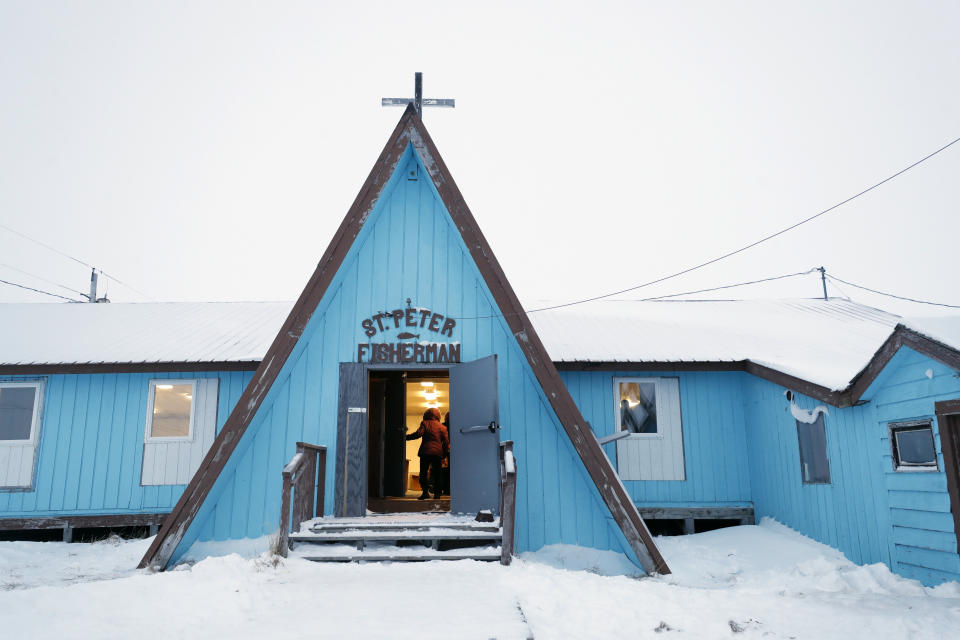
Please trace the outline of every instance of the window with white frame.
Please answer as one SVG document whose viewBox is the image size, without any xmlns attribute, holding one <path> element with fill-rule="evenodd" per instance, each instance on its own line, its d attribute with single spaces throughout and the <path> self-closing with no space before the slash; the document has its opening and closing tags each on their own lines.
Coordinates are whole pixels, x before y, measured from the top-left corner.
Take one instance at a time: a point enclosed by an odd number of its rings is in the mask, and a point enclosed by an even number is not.
<svg viewBox="0 0 960 640">
<path fill-rule="evenodd" d="M 622 480 L 685 480 L 682 424 L 679 388 L 679 379 L 671 377 L 614 377 L 614 424 L 616 432 L 626 432 L 630 434 L 616 441 L 617 466 L 618 472 Z"/>
<path fill-rule="evenodd" d="M 193 400 L 196 390 L 196 380 L 184 380 L 172 381 L 155 380 L 150 382 L 150 390 L 148 402 L 149 409 L 147 425 L 147 440 L 191 439 L 193 433 Z"/>
<path fill-rule="evenodd" d="M 217 410 L 218 378 L 199 378 L 195 379 L 157 379 L 149 381 L 141 481 L 141 485 L 179 485 L 188 483 L 215 438 Z"/>
<path fill-rule="evenodd" d="M 939 471 L 938 462 L 932 424 L 929 420 L 889 423 L 891 451 L 895 471 L 899 472 L 920 471 Z"/>
<path fill-rule="evenodd" d="M 16 382 L 0 382 L 0 487 L 9 488 L 28 488 L 32 486 L 34 463 L 40 423 L 40 413 L 43 385 L 43 381 L 18 381 Z"/>
</svg>

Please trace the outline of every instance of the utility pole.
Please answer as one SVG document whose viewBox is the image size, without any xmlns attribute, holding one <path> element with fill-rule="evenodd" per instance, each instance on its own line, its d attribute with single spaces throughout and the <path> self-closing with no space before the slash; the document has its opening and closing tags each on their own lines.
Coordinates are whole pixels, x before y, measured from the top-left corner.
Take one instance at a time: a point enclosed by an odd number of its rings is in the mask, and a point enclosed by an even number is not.
<svg viewBox="0 0 960 640">
<path fill-rule="evenodd" d="M 91 271 L 91 277 L 89 294 L 80 294 L 84 297 L 88 298 L 88 303 L 109 302 L 109 300 L 105 297 L 97 299 L 97 292 L 98 276 L 96 268 L 92 266 Z"/>
<path fill-rule="evenodd" d="M 823 291 L 823 298 L 825 301 L 828 300 L 828 297 L 826 281 L 826 274 L 824 266 L 820 266 L 817 270 L 820 272 L 821 276 Z"/>
<path fill-rule="evenodd" d="M 97 299 L 97 282 L 98 278 L 95 267 L 91 271 L 90 292 L 88 298 L 88 302 L 92 303 L 96 303 Z"/>
</svg>

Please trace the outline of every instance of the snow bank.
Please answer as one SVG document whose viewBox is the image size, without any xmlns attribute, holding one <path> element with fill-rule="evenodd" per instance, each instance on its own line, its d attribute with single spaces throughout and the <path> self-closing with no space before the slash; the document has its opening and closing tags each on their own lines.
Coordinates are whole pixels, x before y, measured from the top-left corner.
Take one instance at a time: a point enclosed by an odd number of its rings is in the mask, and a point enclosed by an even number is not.
<svg viewBox="0 0 960 640">
<path fill-rule="evenodd" d="M 132 575 L 153 538 L 127 541 L 117 537 L 112 537 L 103 541 L 84 544 L 65 544 L 61 542 L 0 542 L 0 592 L 18 589 L 26 589 L 42 586 L 61 586 L 82 582 L 110 579 Z"/>
<path fill-rule="evenodd" d="M 8 586 L 0 594 L 0 629 L 10 638 L 230 638 L 236 640 L 268 638 L 501 638 L 659 638 L 670 637 L 707 638 L 742 637 L 838 639 L 954 638 L 960 625 L 960 585 L 953 583 L 931 589 L 891 574 L 883 565 L 857 566 L 838 552 L 767 519 L 758 526 L 735 527 L 696 535 L 656 539 L 674 574 L 636 580 L 636 570 L 617 554 L 556 544 L 518 558 L 510 567 L 471 561 L 356 565 L 316 564 L 294 557 L 282 561 L 266 555 L 245 558 L 235 553 L 180 566 L 176 571 L 156 573 L 132 570 L 149 541 L 89 545 L 54 543 L 0 543 L 0 573 Z M 252 554 L 261 541 L 257 540 L 236 548 Z M 20 572 L 15 585 L 11 579 L 13 571 Z"/>
</svg>

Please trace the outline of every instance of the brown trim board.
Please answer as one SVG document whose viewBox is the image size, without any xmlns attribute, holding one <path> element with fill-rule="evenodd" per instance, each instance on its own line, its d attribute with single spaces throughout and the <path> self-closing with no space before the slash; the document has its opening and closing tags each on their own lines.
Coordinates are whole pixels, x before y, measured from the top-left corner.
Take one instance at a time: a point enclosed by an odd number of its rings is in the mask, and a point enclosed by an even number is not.
<svg viewBox="0 0 960 640">
<path fill-rule="evenodd" d="M 856 376 L 846 392 L 850 404 L 854 404 L 859 401 L 862 396 L 901 347 L 905 346 L 960 372 L 960 352 L 929 337 L 906 327 L 898 323 L 893 332 L 878 350 L 864 369 Z"/>
<path fill-rule="evenodd" d="M 409 143 L 414 146 L 462 238 L 556 414 L 611 513 L 647 573 L 669 573 L 669 568 L 656 546 L 636 507 L 574 402 L 494 256 L 434 144 L 411 105 L 404 113 L 293 309 L 188 486 L 139 565 L 164 569 L 175 550 L 290 354 L 340 266 Z"/>
<path fill-rule="evenodd" d="M 127 526 L 143 526 L 160 524 L 168 514 L 160 513 L 152 514 L 144 513 L 142 514 L 87 515 L 83 516 L 61 516 L 14 518 L 0 518 L 0 531 L 56 529 L 67 527 L 78 528 L 105 528 Z"/>
<path fill-rule="evenodd" d="M 145 362 L 123 363 L 76 363 L 44 364 L 0 365 L 0 375 L 34 375 L 122 373 L 198 372 L 215 371 L 255 371 L 260 361 L 221 361 L 219 362 Z"/>
</svg>

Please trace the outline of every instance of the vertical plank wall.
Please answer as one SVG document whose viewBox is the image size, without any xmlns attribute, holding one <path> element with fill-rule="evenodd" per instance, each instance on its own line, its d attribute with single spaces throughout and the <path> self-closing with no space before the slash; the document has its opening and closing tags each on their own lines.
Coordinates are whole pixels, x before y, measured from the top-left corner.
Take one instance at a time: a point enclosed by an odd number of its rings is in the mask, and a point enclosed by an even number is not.
<svg viewBox="0 0 960 640">
<path fill-rule="evenodd" d="M 902 348 L 887 367 L 889 374 L 880 379 L 871 401 L 876 407 L 874 436 L 879 442 L 883 486 L 889 503 L 890 533 L 889 545 L 892 567 L 896 572 L 931 585 L 951 580 L 960 580 L 960 557 L 957 553 L 957 541 L 947 488 L 939 429 L 933 407 L 936 401 L 960 398 L 960 382 L 956 372 L 908 348 Z M 889 423 L 901 421 L 932 419 L 939 467 L 938 472 L 895 472 L 889 438 Z"/>
<path fill-rule="evenodd" d="M 830 408 L 825 423 L 831 478 L 830 484 L 803 484 L 801 480 L 796 426 L 782 387 L 757 378 L 745 377 L 748 445 L 756 515 L 770 516 L 807 535 L 837 548 L 857 563 L 884 562 L 895 572 L 931 585 L 960 578 L 960 564 L 943 467 L 939 433 L 935 432 L 940 472 L 895 472 L 892 465 L 888 428 L 889 422 L 929 418 L 935 421 L 934 402 L 960 396 L 960 384 L 954 371 L 904 347 L 864 396 L 865 404 L 845 409 Z M 820 403 L 799 395 L 794 401 L 802 408 L 811 409 Z"/>
<path fill-rule="evenodd" d="M 831 482 L 827 484 L 803 484 L 801 477 L 796 422 L 784 393 L 786 388 L 748 375 L 744 380 L 749 458 L 756 517 L 769 516 L 806 535 L 836 548 L 858 563 L 889 562 L 887 505 L 881 470 L 881 443 L 875 432 L 874 408 L 872 404 L 844 409 L 829 407 L 824 420 Z M 812 409 L 822 403 L 796 394 L 793 401 L 802 409 Z"/>
<path fill-rule="evenodd" d="M 141 477 L 149 380 L 179 378 L 219 378 L 219 392 L 217 412 L 217 431 L 221 427 L 251 377 L 253 372 L 189 372 L 191 373 L 79 374 L 41 376 L 46 380 L 42 409 L 38 450 L 35 464 L 33 490 L 0 491 L 0 517 L 33 517 L 63 515 L 145 513 L 160 513 L 170 511 L 186 485 L 141 486 Z M 36 379 L 36 377 L 25 378 L 4 377 L 3 380 Z"/>
<path fill-rule="evenodd" d="M 613 380 L 617 377 L 666 377 L 678 379 L 686 479 L 681 481 L 639 481 L 625 480 L 624 484 L 636 504 L 643 507 L 670 506 L 676 507 L 733 506 L 750 506 L 752 500 L 747 453 L 741 378 L 747 374 L 740 372 L 647 372 L 561 371 L 561 376 L 582 413 L 600 439 L 616 432 Z M 611 461 L 616 461 L 615 445 L 610 444 L 603 447 Z"/>
<path fill-rule="evenodd" d="M 497 353 L 502 439 L 513 439 L 519 467 L 518 480 L 516 546 L 522 551 L 562 542 L 604 549 L 626 550 L 625 542 L 545 398 L 505 322 L 498 317 L 488 290 L 425 171 L 410 146 L 301 337 L 172 558 L 180 558 L 194 541 L 262 536 L 278 529 L 281 469 L 293 454 L 296 440 L 325 445 L 335 452 L 339 363 L 355 361 L 357 343 L 367 342 L 359 322 L 379 311 L 403 308 L 408 297 L 412 303 L 458 319 L 452 340 L 461 342 L 463 362 Z M 327 511 L 332 510 L 335 463 L 331 460 L 326 469 Z M 390 342 L 394 333 L 388 332 L 375 338 Z M 408 180 L 411 170 L 422 178 Z"/>
</svg>

